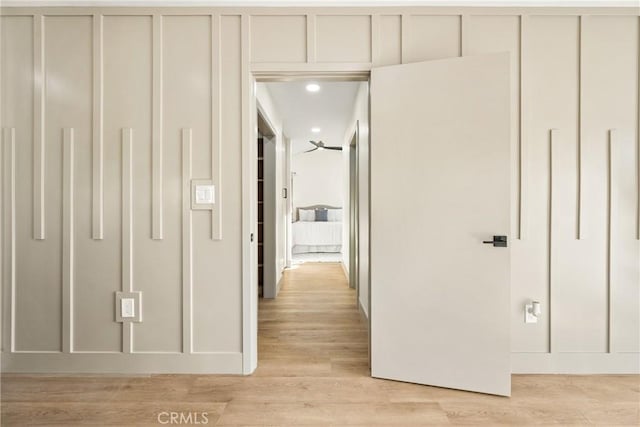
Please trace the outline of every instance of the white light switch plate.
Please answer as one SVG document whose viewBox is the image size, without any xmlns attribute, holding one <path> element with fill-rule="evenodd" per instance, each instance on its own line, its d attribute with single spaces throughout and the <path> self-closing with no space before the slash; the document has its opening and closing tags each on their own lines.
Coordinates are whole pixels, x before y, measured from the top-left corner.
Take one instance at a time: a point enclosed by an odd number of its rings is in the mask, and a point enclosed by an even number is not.
<svg viewBox="0 0 640 427">
<path fill-rule="evenodd" d="M 195 185 L 195 204 L 213 204 L 215 201 L 215 189 L 213 185 Z"/>
<path fill-rule="evenodd" d="M 195 179 L 191 181 L 191 210 L 213 210 L 216 202 L 216 189 L 212 180 Z"/>
<path fill-rule="evenodd" d="M 115 292 L 115 322 L 142 322 L 142 309 L 141 292 Z"/>
</svg>

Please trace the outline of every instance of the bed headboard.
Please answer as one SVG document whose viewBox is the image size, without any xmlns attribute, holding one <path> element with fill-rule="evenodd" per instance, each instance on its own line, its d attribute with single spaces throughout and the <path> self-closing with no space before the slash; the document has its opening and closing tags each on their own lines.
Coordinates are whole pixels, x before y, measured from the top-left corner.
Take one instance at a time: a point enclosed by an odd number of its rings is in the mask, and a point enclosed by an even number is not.
<svg viewBox="0 0 640 427">
<path fill-rule="evenodd" d="M 342 209 L 341 207 L 337 207 L 328 205 L 318 204 L 319 205 L 301 206 L 297 207 L 295 210 L 295 214 L 293 220 L 294 222 L 299 221 L 299 210 L 302 209 L 319 209 L 317 208 L 324 209 Z"/>
</svg>

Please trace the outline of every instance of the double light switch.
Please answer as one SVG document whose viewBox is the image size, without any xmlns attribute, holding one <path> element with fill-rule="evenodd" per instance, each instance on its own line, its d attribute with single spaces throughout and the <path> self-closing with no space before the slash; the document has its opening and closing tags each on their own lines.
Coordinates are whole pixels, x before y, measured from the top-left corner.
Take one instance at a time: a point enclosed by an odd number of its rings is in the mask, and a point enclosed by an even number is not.
<svg viewBox="0 0 640 427">
<path fill-rule="evenodd" d="M 216 190 L 212 180 L 191 180 L 191 209 L 196 210 L 212 210 L 216 201 Z"/>
</svg>

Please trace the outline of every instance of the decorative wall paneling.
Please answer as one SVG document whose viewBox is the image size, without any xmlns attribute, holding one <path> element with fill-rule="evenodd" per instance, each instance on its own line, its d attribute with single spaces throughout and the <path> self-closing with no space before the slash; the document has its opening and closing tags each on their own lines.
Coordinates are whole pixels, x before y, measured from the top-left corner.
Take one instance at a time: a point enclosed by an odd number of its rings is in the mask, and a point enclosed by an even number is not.
<svg viewBox="0 0 640 427">
<path fill-rule="evenodd" d="M 222 8 L 8 8 L 2 10 L 3 246 L 3 363 L 6 370 L 166 372 L 248 372 L 254 361 L 242 357 L 242 349 L 257 345 L 242 328 L 253 321 L 246 309 L 253 301 L 244 271 L 252 223 L 241 220 L 242 178 L 251 168 L 244 155 L 253 110 L 247 101 L 252 90 L 251 72 L 262 75 L 285 73 L 362 75 L 375 66 L 509 50 L 512 54 L 512 263 L 512 343 L 515 372 L 612 372 L 636 369 L 640 349 L 639 268 L 640 249 L 638 59 L 640 50 L 638 10 L 625 9 L 527 8 L 288 8 L 266 9 Z M 120 325 L 114 322 L 114 291 L 142 291 L 143 323 Z M 186 209 L 188 179 L 212 179 L 216 187 L 216 207 L 211 213 Z M 538 324 L 523 324 L 523 304 L 531 299 L 541 300 L 545 312 Z"/>
<path fill-rule="evenodd" d="M 103 122 L 103 27 L 103 16 L 100 14 L 93 14 L 93 108 L 92 137 L 93 141 L 92 152 L 92 182 L 93 186 L 92 193 L 92 234 L 94 239 L 103 239 L 104 193 Z"/>
<path fill-rule="evenodd" d="M 33 182 L 33 215 L 34 239 L 44 240 L 45 236 L 45 206 L 44 191 L 45 169 L 45 109 L 44 64 L 45 60 L 44 55 L 44 16 L 36 13 L 33 17 L 33 74 L 34 78 L 33 89 L 33 136 L 34 140 L 33 149 L 33 168 L 34 173 Z"/>
<path fill-rule="evenodd" d="M 133 221 L 133 129 L 124 127 L 121 131 L 122 169 L 122 279 L 122 292 L 134 292 L 133 273 L 133 236 L 134 232 Z M 122 322 L 122 353 L 132 353 L 133 345 L 133 322 Z"/>
<path fill-rule="evenodd" d="M 8 333 L 3 331 L 3 351 L 15 351 L 15 333 L 14 329 L 15 321 L 16 270 L 15 266 L 16 260 L 16 159 L 15 128 L 3 128 L 2 136 L 3 140 L 2 152 L 3 192 L 3 240 L 2 254 L 8 258 L 8 262 L 3 262 L 3 282 L 8 284 L 10 298 L 3 302 L 2 312 L 9 315 L 9 323 L 3 322 L 10 327 Z"/>
<path fill-rule="evenodd" d="M 75 213 L 75 165 L 74 128 L 64 128 L 62 132 L 63 138 L 63 190 L 62 205 L 63 223 L 62 227 L 63 237 L 62 262 L 63 266 L 62 289 L 62 351 L 68 353 L 73 352 L 74 336 L 74 326 L 73 321 L 75 277 Z"/>
<path fill-rule="evenodd" d="M 192 297 L 193 287 L 193 256 L 192 258 L 193 245 L 192 241 L 193 235 L 192 215 L 191 206 L 191 199 L 190 195 L 191 191 L 192 167 L 192 129 L 188 128 L 184 128 L 181 132 L 182 154 L 182 202 L 183 206 L 182 213 L 182 317 L 182 353 L 193 353 L 192 335 L 193 325 L 192 311 L 193 301 Z"/>
<path fill-rule="evenodd" d="M 163 111 L 162 95 L 163 85 L 163 70 L 162 63 L 163 59 L 162 40 L 162 35 L 163 16 L 159 14 L 153 14 L 153 99 L 153 137 L 152 142 L 153 146 L 152 155 L 153 161 L 152 165 L 153 169 L 152 176 L 152 201 L 153 205 L 152 216 L 152 239 L 163 239 L 163 154 L 162 137 L 163 129 L 162 125 Z"/>
</svg>

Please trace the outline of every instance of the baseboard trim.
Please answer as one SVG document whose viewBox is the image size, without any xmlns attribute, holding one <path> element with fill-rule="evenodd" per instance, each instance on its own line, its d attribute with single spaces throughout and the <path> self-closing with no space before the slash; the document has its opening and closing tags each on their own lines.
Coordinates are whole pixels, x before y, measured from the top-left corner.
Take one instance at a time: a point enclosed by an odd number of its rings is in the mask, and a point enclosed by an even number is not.
<svg viewBox="0 0 640 427">
<path fill-rule="evenodd" d="M 188 374 L 242 374 L 242 353 L 195 353 L 191 354 L 173 353 L 51 353 L 12 353 L 2 352 L 2 373 L 33 373 L 116 374 L 156 374 L 165 373 Z M 511 353 L 512 374 L 640 374 L 640 353 L 518 353 Z M 359 311 L 366 320 L 367 315 L 359 301 L 358 304 Z"/>
<path fill-rule="evenodd" d="M 368 314 L 366 310 L 364 308 L 361 301 L 359 299 L 358 302 L 358 309 L 361 315 L 367 322 L 368 325 Z"/>
<path fill-rule="evenodd" d="M 511 357 L 512 373 L 517 374 L 640 374 L 640 353 L 512 353 Z"/>
<path fill-rule="evenodd" d="M 187 374 L 242 374 L 242 353 L 193 353 L 189 354 L 175 353 L 27 353 L 14 353 L 2 352 L 2 373 L 80 373 L 93 374 L 97 373 L 112 374 L 157 374 L 164 373 Z"/>
<path fill-rule="evenodd" d="M 347 278 L 348 281 L 350 276 L 350 275 L 348 270 L 343 260 L 342 261 L 341 259 L 340 264 L 342 268 L 343 272 Z M 350 288 L 352 284 L 349 281 L 349 286 Z"/>
</svg>

